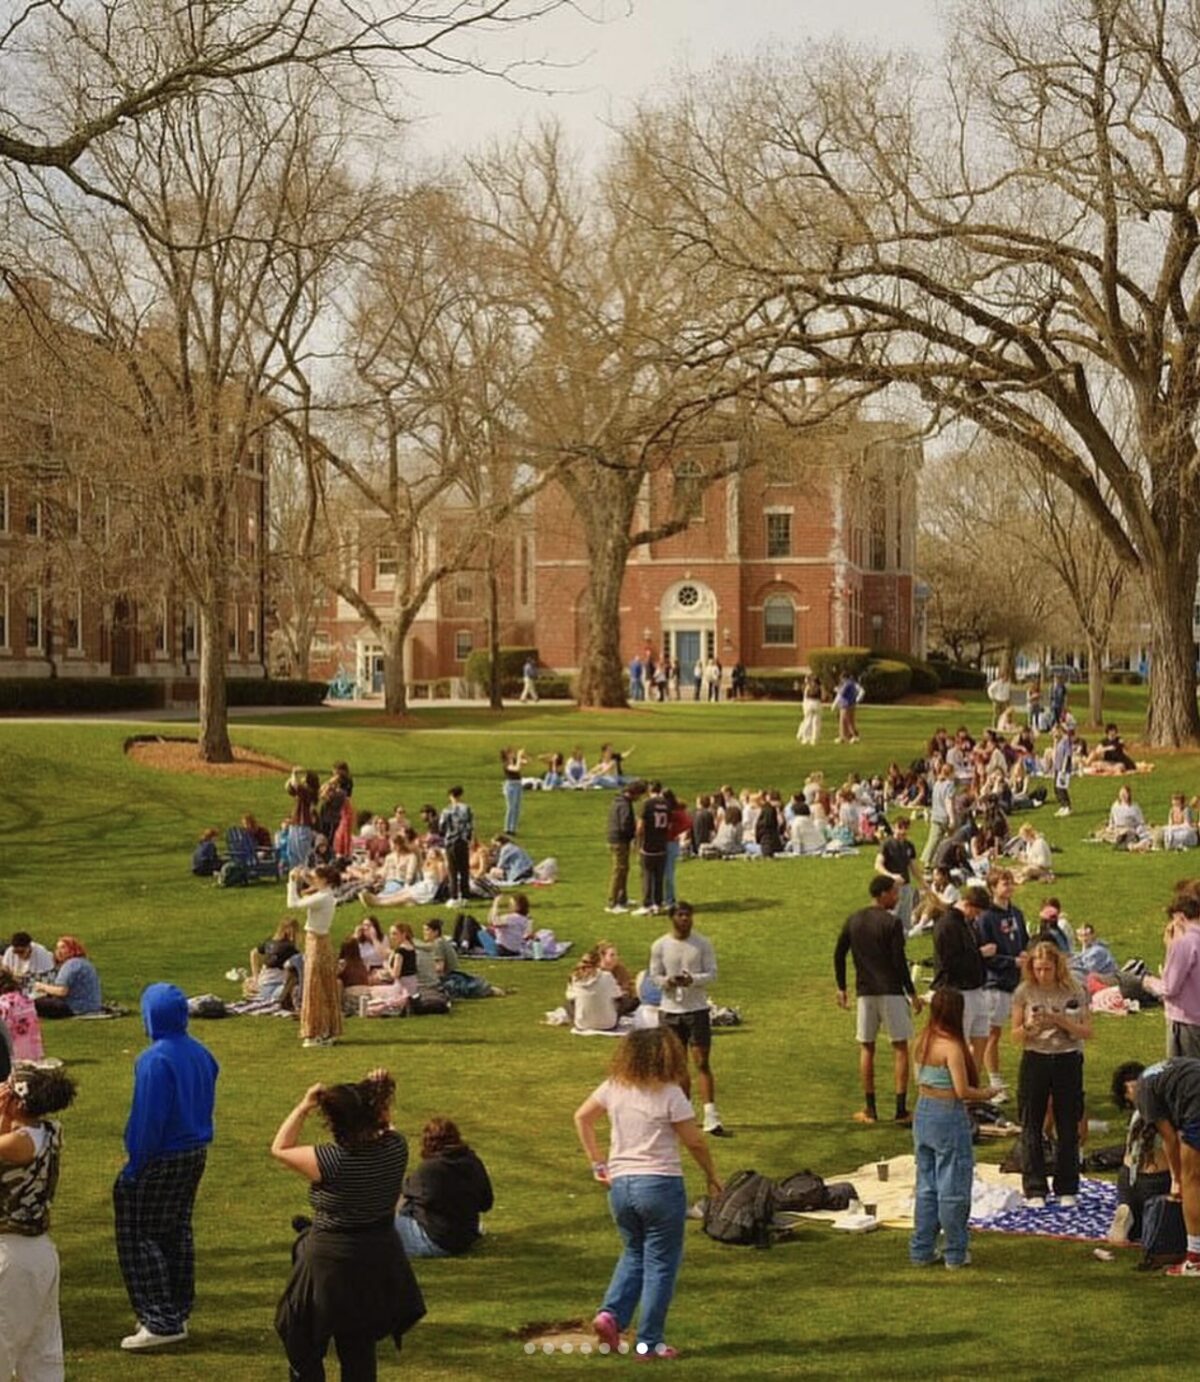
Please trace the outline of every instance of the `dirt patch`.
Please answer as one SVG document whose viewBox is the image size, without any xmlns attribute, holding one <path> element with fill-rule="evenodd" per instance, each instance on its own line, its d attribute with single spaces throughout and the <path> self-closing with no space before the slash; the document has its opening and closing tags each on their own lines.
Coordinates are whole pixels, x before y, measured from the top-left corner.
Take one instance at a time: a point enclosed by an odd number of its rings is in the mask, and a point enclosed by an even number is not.
<svg viewBox="0 0 1200 1382">
<path fill-rule="evenodd" d="M 515 1338 L 523 1342 L 526 1353 L 567 1354 L 578 1353 L 584 1355 L 609 1352 L 608 1347 L 600 1345 L 590 1325 L 581 1318 L 553 1323 L 537 1322 L 528 1324 L 514 1331 Z M 631 1352 L 633 1346 L 623 1339 L 620 1352 Z"/>
<path fill-rule="evenodd" d="M 964 705 L 962 700 L 952 695 L 915 693 L 903 696 L 897 703 L 906 706 L 936 708 L 955 708 Z"/>
<path fill-rule="evenodd" d="M 234 778 L 273 777 L 290 772 L 291 765 L 251 749 L 234 746 L 234 762 L 222 764 L 204 762 L 197 757 L 198 741 L 150 736 L 138 736 L 125 741 L 125 751 L 139 763 L 162 771 L 218 778 Z"/>
</svg>

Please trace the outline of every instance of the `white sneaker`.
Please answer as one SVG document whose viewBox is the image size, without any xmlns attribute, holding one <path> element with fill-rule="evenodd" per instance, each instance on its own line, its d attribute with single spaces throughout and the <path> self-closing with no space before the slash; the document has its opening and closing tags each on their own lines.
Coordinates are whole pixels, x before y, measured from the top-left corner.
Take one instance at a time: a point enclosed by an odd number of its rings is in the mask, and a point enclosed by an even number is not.
<svg viewBox="0 0 1200 1382">
<path fill-rule="evenodd" d="M 1058 1203 L 1060 1208 L 1075 1208 L 1079 1202 L 1076 1195 L 1062 1195 L 1058 1197 Z"/>
<path fill-rule="evenodd" d="M 612 915 L 626 914 L 629 910 L 628 906 L 620 904 L 605 907 L 605 913 Z"/>
<path fill-rule="evenodd" d="M 148 1330 L 145 1325 L 140 1325 L 135 1333 L 123 1338 L 120 1343 L 121 1350 L 132 1351 L 144 1350 L 172 1345 L 186 1340 L 188 1336 L 186 1326 L 182 1332 L 167 1335 L 155 1334 Z"/>
<path fill-rule="evenodd" d="M 1072 812 L 1072 808 L 1063 806 L 1059 808 L 1055 813 L 1056 817 L 1062 818 L 1071 816 Z"/>
<path fill-rule="evenodd" d="M 1045 1209 L 1046 1205 L 1046 1201 L 1044 1197 L 1038 1196 L 1024 1198 L 1024 1207 L 1028 1209 L 1037 1210 Z"/>
<path fill-rule="evenodd" d="M 633 915 L 640 916 L 652 915 L 656 914 L 657 908 L 642 906 L 633 910 Z"/>
<path fill-rule="evenodd" d="M 1130 1233 L 1133 1217 L 1131 1206 L 1127 1204 L 1120 1204 L 1116 1209 L 1112 1223 L 1106 1236 L 1109 1242 L 1117 1244 L 1130 1242 Z"/>
</svg>

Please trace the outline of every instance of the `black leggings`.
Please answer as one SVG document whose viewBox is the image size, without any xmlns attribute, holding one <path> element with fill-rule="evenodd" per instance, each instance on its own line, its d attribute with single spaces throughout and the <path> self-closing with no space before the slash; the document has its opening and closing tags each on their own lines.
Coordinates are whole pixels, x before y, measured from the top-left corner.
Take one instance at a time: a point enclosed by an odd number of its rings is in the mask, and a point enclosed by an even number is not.
<svg viewBox="0 0 1200 1382">
<path fill-rule="evenodd" d="M 1078 1126 L 1083 1110 L 1083 1055 L 1077 1052 L 1048 1055 L 1026 1050 L 1023 1054 L 1020 1067 L 1018 1100 L 1022 1129 L 1023 1191 L 1026 1196 L 1044 1197 L 1048 1189 L 1042 1129 L 1049 1103 L 1052 1097 L 1057 1143 L 1054 1186 L 1056 1195 L 1077 1195 L 1079 1186 Z"/>
<path fill-rule="evenodd" d="M 342 1382 L 377 1382 L 376 1341 L 370 1335 L 348 1334 L 334 1334 L 333 1340 L 340 1364 Z M 327 1338 L 321 1345 L 315 1344 L 301 1356 L 289 1356 L 289 1376 L 292 1382 L 325 1382 L 324 1358 L 329 1342 Z"/>
</svg>

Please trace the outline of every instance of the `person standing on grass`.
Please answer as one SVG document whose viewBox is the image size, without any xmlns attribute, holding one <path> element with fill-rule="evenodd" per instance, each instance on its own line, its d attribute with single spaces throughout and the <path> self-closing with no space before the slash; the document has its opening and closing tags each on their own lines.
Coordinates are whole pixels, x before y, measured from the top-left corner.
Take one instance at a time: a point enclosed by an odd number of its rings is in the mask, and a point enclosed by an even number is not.
<svg viewBox="0 0 1200 1382">
<path fill-rule="evenodd" d="M 805 678 L 802 695 L 802 718 L 795 737 L 803 744 L 814 746 L 819 742 L 822 706 L 820 681 L 814 676 L 810 675 Z"/>
<path fill-rule="evenodd" d="M 931 1266 L 937 1259 L 936 1246 L 939 1227 L 945 1237 L 944 1260 L 947 1269 L 957 1269 L 970 1265 L 968 1225 L 971 1207 L 973 1176 L 972 1124 L 964 1104 L 968 1101 L 987 1101 L 991 1089 L 977 1087 L 978 1067 L 963 1031 L 963 995 L 956 988 L 938 988 L 931 997 L 929 1022 L 916 1041 L 918 1099 L 913 1128 L 916 1177 L 913 1232 L 909 1244 L 910 1259 L 916 1266 Z"/>
<path fill-rule="evenodd" d="M 857 1016 L 856 1038 L 860 1048 L 860 1071 L 864 1093 L 864 1109 L 854 1114 L 854 1122 L 873 1123 L 878 1121 L 875 1087 L 875 1045 L 880 1026 L 885 1027 L 893 1049 L 895 1088 L 895 1120 L 907 1126 L 913 1119 L 907 1108 L 909 1077 L 909 1043 L 913 1034 L 912 1014 L 920 1011 L 922 1004 L 916 993 L 906 957 L 904 927 L 894 911 L 898 901 L 898 884 L 890 875 L 872 877 L 868 890 L 873 904 L 849 916 L 835 946 L 834 961 L 838 1007 L 848 1009 L 846 955 L 853 955 L 856 974 Z"/>
<path fill-rule="evenodd" d="M 305 941 L 300 1028 L 301 1043 L 305 1048 L 331 1046 L 342 1032 L 342 1010 L 336 971 L 336 961 L 329 938 L 336 902 L 336 889 L 341 879 L 336 869 L 323 865 L 313 870 L 293 869 L 288 876 L 287 906 L 305 910 Z M 302 894 L 299 889 L 302 881 L 309 885 Z"/>
<path fill-rule="evenodd" d="M 634 915 L 656 915 L 664 908 L 664 891 L 667 849 L 670 826 L 670 806 L 658 781 L 650 784 L 649 793 L 636 828 L 636 838 L 639 848 L 643 886 L 643 904 L 635 910 Z"/>
<path fill-rule="evenodd" d="M 953 832 L 956 826 L 955 801 L 957 786 L 952 764 L 944 763 L 938 770 L 930 795 L 930 825 L 928 837 L 920 859 L 926 869 L 933 864 L 937 850 L 942 841 Z"/>
<path fill-rule="evenodd" d="M 1070 792 L 1070 784 L 1073 773 L 1075 733 L 1074 721 L 1068 718 L 1057 725 L 1054 731 L 1055 741 L 1052 756 L 1052 769 L 1056 798 L 1059 804 L 1056 817 L 1068 817 L 1073 813 Z"/>
<path fill-rule="evenodd" d="M 61 1125 L 49 1116 L 68 1108 L 75 1096 L 75 1084 L 61 1071 L 44 1071 L 26 1067 L 12 1074 L 0 1087 L 0 1377 L 6 1382 L 15 1375 L 22 1382 L 61 1382 L 65 1375 L 59 1305 L 60 1266 L 57 1251 L 49 1235 L 51 1203 L 57 1187 L 62 1136 Z"/>
<path fill-rule="evenodd" d="M 467 903 L 470 898 L 470 847 L 474 832 L 473 810 L 463 800 L 464 788 L 457 784 L 448 791 L 449 804 L 442 812 L 438 821 L 438 834 L 442 837 L 447 857 L 451 903 Z"/>
<path fill-rule="evenodd" d="M 523 770 L 529 761 L 524 748 L 505 747 L 498 750 L 503 779 L 503 792 L 506 810 L 504 832 L 508 836 L 514 836 L 517 832 L 520 819 L 523 789 L 522 780 Z"/>
<path fill-rule="evenodd" d="M 703 1129 L 705 1133 L 720 1137 L 728 1136 L 722 1124 L 715 1101 L 715 1084 L 711 1068 L 711 1027 L 707 986 L 717 978 L 717 963 L 711 941 L 693 930 L 694 912 L 691 903 L 680 901 L 670 911 L 672 931 L 656 940 L 651 949 L 649 972 L 651 980 L 661 991 L 660 1024 L 673 1031 L 686 1051 L 690 1049 L 703 1109 Z M 681 1084 L 690 1096 L 690 1085 L 685 1072 Z"/>
<path fill-rule="evenodd" d="M 991 903 L 986 889 L 978 884 L 965 888 L 957 904 L 946 909 L 935 920 L 932 939 L 935 959 L 934 991 L 949 987 L 960 993 L 963 1000 L 962 1029 L 975 1061 L 977 1072 L 981 1072 L 990 1026 L 984 986 L 986 970 L 980 947 L 978 923 Z"/>
<path fill-rule="evenodd" d="M 637 832 L 636 803 L 646 793 L 646 783 L 639 779 L 630 783 L 615 795 L 609 813 L 607 827 L 607 841 L 611 857 L 611 872 L 606 912 L 613 914 L 628 912 L 628 876 L 630 851 Z"/>
<path fill-rule="evenodd" d="M 918 890 L 912 879 L 915 873 L 918 885 L 923 879 L 917 861 L 917 853 L 909 837 L 910 819 L 901 815 L 896 821 L 893 835 L 883 839 L 876 857 L 874 866 L 877 873 L 890 876 L 896 881 L 898 888 L 898 899 L 896 911 L 906 931 L 910 928 Z"/>
<path fill-rule="evenodd" d="M 155 982 L 144 991 L 141 1005 L 143 1020 L 152 1044 L 135 1061 L 133 1101 L 124 1135 L 128 1159 L 113 1189 L 118 1262 L 137 1321 L 137 1331 L 121 1340 L 121 1349 L 138 1352 L 184 1341 L 194 1296 L 193 1206 L 213 1136 L 213 1120 L 218 1064 L 206 1047 L 187 1034 L 188 1014 L 186 995 L 175 985 Z"/>
<path fill-rule="evenodd" d="M 1167 1025 L 1167 1057 L 1200 1058 L 1200 898 L 1181 894 L 1168 907 L 1168 924 L 1164 933 L 1166 955 L 1162 970 L 1162 994 Z"/>
<path fill-rule="evenodd" d="M 1171 1194 L 1181 1200 L 1187 1238 L 1187 1249 L 1184 1261 L 1166 1268 L 1166 1274 L 1173 1276 L 1200 1277 L 1200 1059 L 1176 1058 L 1144 1069 L 1135 1084 L 1127 1086 L 1132 1101 L 1145 1122 L 1158 1128 L 1172 1179 Z"/>
<path fill-rule="evenodd" d="M 537 668 L 537 662 L 532 656 L 525 660 L 522 669 L 522 689 L 519 699 L 522 703 L 530 702 L 536 704 L 539 699 L 536 686 Z"/>
<path fill-rule="evenodd" d="M 709 1148 L 698 1129 L 686 1091 L 688 1057 L 669 1028 L 638 1030 L 621 1039 L 607 1078 L 577 1109 L 573 1119 L 595 1180 L 609 1189 L 610 1210 L 624 1245 L 593 1327 L 604 1350 L 618 1352 L 621 1333 L 638 1313 L 636 1356 L 646 1360 L 675 1358 L 678 1352 L 664 1342 L 665 1324 L 683 1252 L 687 1199 L 679 1147 L 684 1145 L 705 1174 L 708 1196 L 715 1197 L 723 1191 Z M 595 1125 L 606 1116 L 611 1129 L 607 1160 L 601 1153 Z"/>
<path fill-rule="evenodd" d="M 838 714 L 838 733 L 835 743 L 855 743 L 859 741 L 856 723 L 856 709 L 862 697 L 862 689 L 851 671 L 847 671 L 841 676 L 834 694 L 833 705 Z"/>
<path fill-rule="evenodd" d="M 1011 1017 L 1014 993 L 1019 984 L 1029 942 L 1028 932 L 1023 914 L 1012 902 L 1014 879 L 1010 870 L 996 870 L 989 877 L 991 904 L 979 919 L 980 949 L 986 965 L 985 993 L 989 1030 L 984 1056 L 989 1082 L 995 1090 L 999 1101 L 1006 1088 L 1000 1065 L 999 1051 L 1002 1034 Z"/>
</svg>

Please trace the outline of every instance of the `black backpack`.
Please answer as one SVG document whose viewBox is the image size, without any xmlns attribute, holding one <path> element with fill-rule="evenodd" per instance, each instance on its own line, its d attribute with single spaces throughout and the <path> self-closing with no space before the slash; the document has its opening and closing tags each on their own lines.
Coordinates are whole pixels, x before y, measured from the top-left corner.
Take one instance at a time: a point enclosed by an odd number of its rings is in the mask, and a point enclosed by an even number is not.
<svg viewBox="0 0 1200 1382">
<path fill-rule="evenodd" d="M 849 1181 L 826 1184 L 820 1176 L 806 1169 L 796 1173 L 776 1183 L 776 1212 L 804 1213 L 818 1211 L 844 1211 L 857 1196 L 855 1188 Z"/>
<path fill-rule="evenodd" d="M 1187 1239 L 1181 1202 L 1166 1196 L 1157 1196 L 1148 1200 L 1143 1208 L 1142 1233 L 1143 1258 L 1139 1266 L 1139 1270 L 1154 1270 L 1183 1261 L 1187 1252 Z"/>
<path fill-rule="evenodd" d="M 246 865 L 240 862 L 231 860 L 225 863 L 216 875 L 216 886 L 223 888 L 243 886 L 248 886 L 250 882 L 250 872 Z"/>
<path fill-rule="evenodd" d="M 777 1193 L 775 1182 L 751 1169 L 735 1172 L 728 1180 L 722 1192 L 708 1201 L 704 1214 L 703 1227 L 705 1233 L 717 1242 L 766 1248 L 771 1245 Z"/>
</svg>

